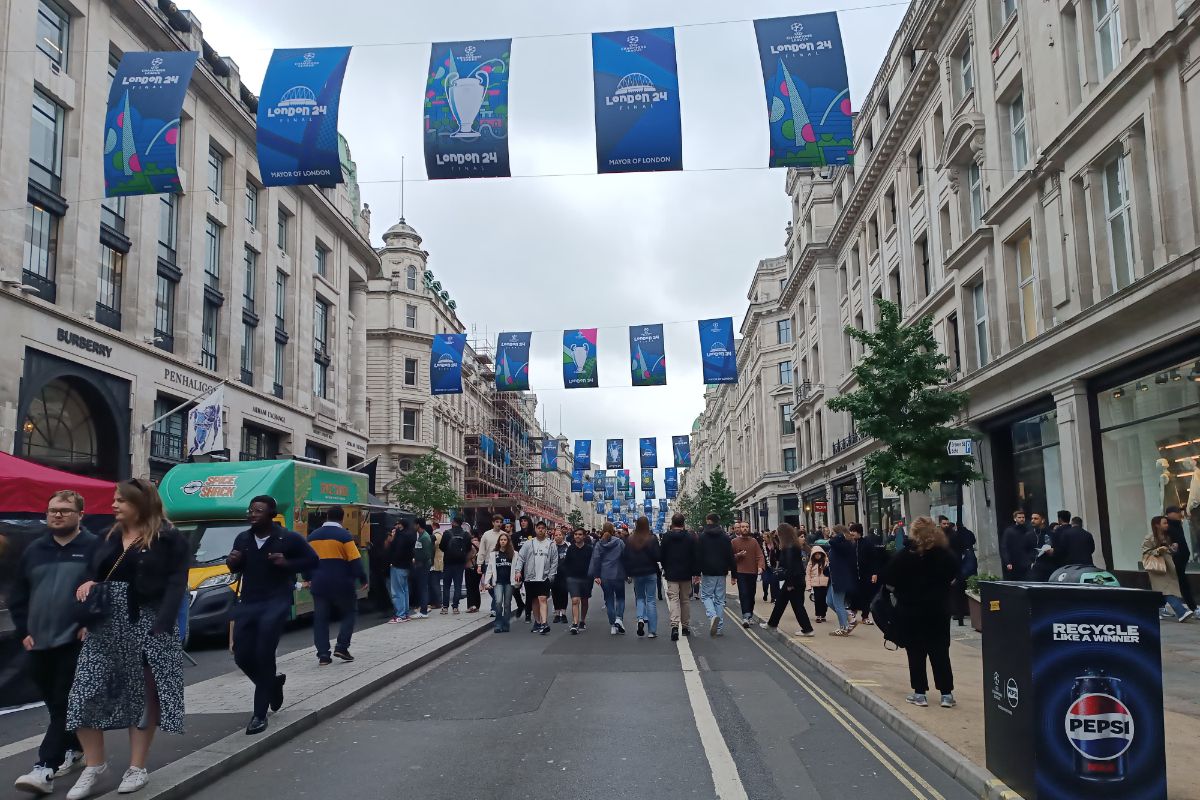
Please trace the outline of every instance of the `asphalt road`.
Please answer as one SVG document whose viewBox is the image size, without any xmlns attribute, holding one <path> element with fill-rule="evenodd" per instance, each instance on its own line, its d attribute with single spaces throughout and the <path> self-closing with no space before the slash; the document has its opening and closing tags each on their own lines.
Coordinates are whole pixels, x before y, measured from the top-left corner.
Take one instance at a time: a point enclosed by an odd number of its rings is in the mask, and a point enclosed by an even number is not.
<svg viewBox="0 0 1200 800">
<path fill-rule="evenodd" d="M 511 634 L 489 634 L 193 795 L 200 800 L 263 796 L 334 797 L 350 793 L 363 798 L 422 797 L 499 798 L 708 798 L 770 800 L 807 796 L 824 800 L 966 800 L 971 794 L 819 676 L 804 674 L 793 657 L 754 631 L 749 635 L 729 620 L 724 637 L 710 639 L 706 633 L 675 644 L 669 641 L 663 612 L 658 640 L 609 634 L 600 604 L 594 602 L 590 630 L 574 637 L 560 624 L 547 636 L 531 635 L 525 625 L 515 624 Z M 933 707 L 929 714 L 961 713 Z M 698 601 L 691 612 L 704 618 Z"/>
</svg>

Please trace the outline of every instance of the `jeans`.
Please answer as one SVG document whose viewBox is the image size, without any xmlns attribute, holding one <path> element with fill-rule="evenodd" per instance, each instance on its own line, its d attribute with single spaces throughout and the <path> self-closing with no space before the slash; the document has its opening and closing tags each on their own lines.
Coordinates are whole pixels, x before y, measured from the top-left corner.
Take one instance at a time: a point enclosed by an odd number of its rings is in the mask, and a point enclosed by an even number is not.
<svg viewBox="0 0 1200 800">
<path fill-rule="evenodd" d="M 396 618 L 407 618 L 410 612 L 409 601 L 409 569 L 392 567 L 390 571 L 390 589 Z"/>
<path fill-rule="evenodd" d="M 428 603 L 431 605 L 440 605 L 444 608 L 445 604 L 441 600 L 443 593 L 443 578 L 444 572 L 439 570 L 430 570 L 428 574 Z"/>
<path fill-rule="evenodd" d="M 464 565 L 458 565 L 446 564 L 442 573 L 441 590 L 441 604 L 443 608 L 452 607 L 457 610 L 463 593 Z"/>
<path fill-rule="evenodd" d="M 615 625 L 617 621 L 622 619 L 625 611 L 625 579 L 603 579 L 601 585 L 606 609 L 610 625 Z"/>
<path fill-rule="evenodd" d="M 682 627 L 687 628 L 690 623 L 690 606 L 691 580 L 685 581 L 666 581 L 666 594 L 670 626 L 674 628 Z"/>
<path fill-rule="evenodd" d="M 1164 595 L 1164 601 L 1174 612 L 1177 618 L 1190 611 L 1178 596 L 1172 595 Z"/>
<path fill-rule="evenodd" d="M 496 613 L 494 632 L 507 632 L 511 630 L 510 622 L 511 618 L 511 602 L 513 591 L 513 584 L 500 584 L 493 587 L 494 608 Z"/>
<path fill-rule="evenodd" d="M 656 633 L 657 629 L 657 599 L 658 575 L 652 574 L 634 577 L 634 589 L 637 618 L 646 622 L 649 632 Z"/>
<path fill-rule="evenodd" d="M 849 624 L 846 603 L 846 592 L 830 586 L 828 593 L 828 601 L 829 605 L 834 611 L 839 623 L 839 628 L 847 628 Z"/>
<path fill-rule="evenodd" d="M 768 568 L 762 573 L 763 595 L 764 601 L 769 600 L 773 602 L 777 599 L 780 588 L 780 583 L 772 569 Z"/>
<path fill-rule="evenodd" d="M 411 574 L 411 582 L 413 589 L 413 603 L 418 607 L 419 613 L 427 614 L 430 597 L 430 572 L 428 567 L 414 562 Z"/>
<path fill-rule="evenodd" d="M 718 622 L 718 632 L 723 628 L 723 613 L 726 596 L 726 575 L 705 575 L 701 577 L 700 596 L 705 609 L 706 615 L 709 619 L 717 618 Z"/>
<path fill-rule="evenodd" d="M 82 753 L 82 748 L 74 731 L 66 731 L 67 704 L 81 647 L 78 641 L 69 644 L 43 650 L 30 651 L 30 674 L 46 704 L 50 720 L 38 751 L 38 764 L 56 770 L 65 760 L 65 751 L 69 749 Z"/>
<path fill-rule="evenodd" d="M 736 573 L 736 583 L 738 591 L 740 608 L 743 620 L 751 619 L 754 610 L 758 580 L 758 574 Z"/>
<path fill-rule="evenodd" d="M 786 585 L 782 585 L 778 590 L 772 612 L 768 621 L 768 625 L 773 628 L 778 626 L 784 614 L 786 607 L 790 604 L 801 630 L 806 633 L 812 631 L 813 627 L 803 604 L 804 587 L 788 589 Z"/>
<path fill-rule="evenodd" d="M 348 652 L 357 617 L 357 597 L 352 587 L 350 592 L 342 596 L 334 596 L 314 595 L 313 628 L 314 644 L 319 658 L 329 658 L 331 654 L 329 635 L 330 623 L 335 613 L 341 618 L 336 643 L 336 651 L 341 652 Z"/>
<path fill-rule="evenodd" d="M 266 719 L 269 704 L 276 690 L 276 650 L 290 611 L 292 599 L 289 594 L 276 598 L 248 603 L 238 602 L 233 611 L 234 624 L 232 645 L 235 663 L 254 684 L 253 716 Z"/>
</svg>

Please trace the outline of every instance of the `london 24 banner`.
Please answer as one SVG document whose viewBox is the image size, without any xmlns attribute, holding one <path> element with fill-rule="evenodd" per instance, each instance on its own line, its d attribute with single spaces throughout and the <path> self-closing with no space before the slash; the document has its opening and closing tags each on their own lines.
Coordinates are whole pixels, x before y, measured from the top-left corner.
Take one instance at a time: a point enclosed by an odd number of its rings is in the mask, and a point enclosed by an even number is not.
<svg viewBox="0 0 1200 800">
<path fill-rule="evenodd" d="M 593 479 L 597 486 L 603 486 L 608 479 L 605 470 L 594 470 Z"/>
<path fill-rule="evenodd" d="M 586 502 L 593 502 L 595 499 L 594 484 L 590 481 L 583 481 L 582 499 Z"/>
<path fill-rule="evenodd" d="M 556 471 L 557 467 L 558 447 L 558 440 L 549 437 L 543 440 L 541 462 L 541 471 L 546 472 L 551 472 Z"/>
<path fill-rule="evenodd" d="M 852 112 L 844 50 L 836 11 L 795 17 L 755 20 L 755 27 L 766 94 L 770 128 L 770 167 L 810 168 L 853 162 Z"/>
<path fill-rule="evenodd" d="M 432 395 L 458 394 L 462 393 L 462 362 L 466 338 L 465 334 L 434 334 L 430 364 L 430 382 Z"/>
<path fill-rule="evenodd" d="M 575 469 L 572 471 L 571 484 L 571 492 L 578 493 L 582 491 L 583 476 L 584 474 L 583 470 L 579 469 Z"/>
<path fill-rule="evenodd" d="M 330 186 L 343 182 L 338 133 L 338 114 L 341 89 L 351 50 L 350 46 L 303 49 L 279 49 L 274 51 L 265 76 L 257 111 L 257 154 L 262 182 L 266 186 L 314 184 Z"/>
<path fill-rule="evenodd" d="M 635 326 L 629 327 L 629 342 L 631 361 L 632 386 L 659 386 L 667 384 L 663 324 Z"/>
<path fill-rule="evenodd" d="M 530 389 L 529 373 L 531 332 L 506 332 L 498 334 L 496 348 L 496 389 L 501 392 L 510 391 L 526 391 Z"/>
<path fill-rule="evenodd" d="M 198 53 L 190 52 L 132 52 L 123 54 L 109 91 L 104 138 L 104 176 L 106 197 L 180 192 L 177 157 L 181 111 Z"/>
<path fill-rule="evenodd" d="M 670 491 L 673 485 L 677 488 L 678 484 L 678 467 L 665 467 L 664 485 L 668 492 L 668 497 L 670 497 Z"/>
<path fill-rule="evenodd" d="M 573 469 L 591 470 L 591 440 L 575 440 L 574 444 Z"/>
<path fill-rule="evenodd" d="M 676 468 L 691 467 L 690 441 L 690 437 L 686 435 L 672 436 L 672 446 L 674 458 L 674 464 Z"/>
<path fill-rule="evenodd" d="M 641 487 L 644 491 L 653 489 L 654 483 L 654 470 L 651 468 L 641 468 Z"/>
<path fill-rule="evenodd" d="M 658 467 L 657 454 L 657 441 L 655 437 L 644 437 L 639 440 L 640 465 L 644 469 Z"/>
<path fill-rule="evenodd" d="M 432 179 L 498 177 L 510 176 L 508 144 L 508 87 L 511 39 L 434 43 L 431 53 L 424 104 L 425 159 L 428 177 Z"/>
<path fill-rule="evenodd" d="M 703 380 L 706 385 L 732 383 L 737 383 L 737 369 L 732 317 L 699 320 L 698 324 L 703 374 Z"/>
<path fill-rule="evenodd" d="M 606 443 L 606 468 L 618 470 L 623 468 L 623 439 L 608 439 Z"/>
<path fill-rule="evenodd" d="M 682 143 L 678 75 L 673 28 L 659 28 L 592 34 L 597 155 L 598 173 L 682 170 Z"/>
<path fill-rule="evenodd" d="M 655 486 L 652 478 L 650 484 L 651 485 L 644 487 L 643 491 L 645 498 L 656 499 Z"/>
<path fill-rule="evenodd" d="M 597 351 L 597 329 L 574 329 L 563 331 L 563 375 L 565 388 L 594 388 L 598 386 Z"/>
</svg>

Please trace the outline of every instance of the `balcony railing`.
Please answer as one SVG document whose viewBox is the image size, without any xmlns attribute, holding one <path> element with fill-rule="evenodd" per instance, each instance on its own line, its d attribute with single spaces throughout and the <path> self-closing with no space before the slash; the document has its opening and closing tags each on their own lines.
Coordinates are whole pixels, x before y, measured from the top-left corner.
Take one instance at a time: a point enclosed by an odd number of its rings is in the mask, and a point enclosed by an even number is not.
<svg viewBox="0 0 1200 800">
<path fill-rule="evenodd" d="M 181 463 L 185 460 L 184 436 L 156 430 L 151 432 L 150 455 L 153 459 L 175 463 Z"/>
<path fill-rule="evenodd" d="M 854 430 L 849 436 L 834 441 L 832 445 L 832 451 L 835 455 L 856 445 L 861 442 L 871 438 Z"/>
</svg>

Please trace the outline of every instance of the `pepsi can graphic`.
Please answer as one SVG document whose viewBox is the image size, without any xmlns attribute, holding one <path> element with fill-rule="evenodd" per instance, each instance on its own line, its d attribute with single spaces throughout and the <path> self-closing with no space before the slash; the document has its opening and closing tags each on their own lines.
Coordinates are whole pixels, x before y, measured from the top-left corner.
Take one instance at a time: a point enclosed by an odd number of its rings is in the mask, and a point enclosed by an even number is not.
<svg viewBox="0 0 1200 800">
<path fill-rule="evenodd" d="M 1065 734 L 1074 752 L 1074 774 L 1081 780 L 1109 783 L 1123 781 L 1126 775 L 1126 754 L 1133 742 L 1135 731 L 1133 715 L 1122 699 L 1120 679 L 1109 676 L 1102 670 L 1089 670 L 1074 679 L 1070 703 L 1064 721 Z"/>
</svg>

